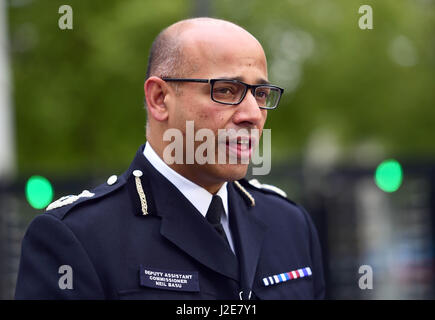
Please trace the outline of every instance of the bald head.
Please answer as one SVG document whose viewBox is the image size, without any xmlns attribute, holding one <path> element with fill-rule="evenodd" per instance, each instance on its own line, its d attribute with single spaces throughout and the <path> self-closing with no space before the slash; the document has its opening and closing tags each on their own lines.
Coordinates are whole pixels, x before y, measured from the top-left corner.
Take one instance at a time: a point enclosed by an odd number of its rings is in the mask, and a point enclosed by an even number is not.
<svg viewBox="0 0 435 320">
<path fill-rule="evenodd" d="M 146 77 L 154 76 L 161 77 L 187 77 L 200 67 L 197 62 L 197 55 L 192 53 L 192 48 L 201 54 L 201 47 L 210 47 L 207 43 L 211 40 L 215 42 L 218 46 L 220 41 L 228 41 L 228 36 L 238 39 L 244 39 L 256 44 L 263 51 L 259 42 L 251 34 L 241 27 L 233 23 L 223 20 L 205 17 L 203 18 L 193 18 L 180 21 L 164 29 L 156 38 L 151 47 Z"/>
<path fill-rule="evenodd" d="M 246 174 L 247 164 L 219 164 L 215 147 L 219 143 L 226 151 L 226 158 L 235 152 L 239 157 L 243 149 L 230 150 L 226 143 L 219 142 L 218 135 L 221 130 L 257 129 L 261 132 L 267 117 L 267 110 L 259 108 L 259 95 L 251 91 L 245 91 L 242 100 L 234 107 L 223 107 L 227 103 L 217 101 L 214 95 L 235 95 L 241 92 L 236 80 L 253 85 L 264 84 L 268 82 L 266 57 L 263 49 L 258 40 L 241 27 L 227 21 L 209 18 L 197 18 L 180 21 L 170 26 L 161 32 L 154 42 L 151 50 L 146 81 L 144 87 L 147 115 L 146 138 L 161 159 L 165 158 L 164 154 L 175 145 L 177 150 L 181 147 L 181 156 L 191 154 L 191 150 L 183 150 L 189 143 L 188 125 L 194 123 L 194 131 L 199 132 L 202 128 L 212 133 L 213 151 L 207 149 L 207 157 L 215 158 L 215 163 L 191 163 L 187 158 L 170 164 L 173 169 L 183 176 L 214 193 L 222 186 L 223 182 L 240 178 Z M 201 81 L 205 79 L 226 79 L 226 86 L 214 87 L 215 82 Z M 202 148 L 202 141 L 194 140 L 194 153 Z M 171 142 L 167 138 L 175 133 L 178 138 Z M 189 81 L 185 78 L 193 78 L 197 81 Z M 253 151 L 245 148 L 246 154 Z M 184 78 L 180 79 L 161 79 L 163 78 Z"/>
</svg>

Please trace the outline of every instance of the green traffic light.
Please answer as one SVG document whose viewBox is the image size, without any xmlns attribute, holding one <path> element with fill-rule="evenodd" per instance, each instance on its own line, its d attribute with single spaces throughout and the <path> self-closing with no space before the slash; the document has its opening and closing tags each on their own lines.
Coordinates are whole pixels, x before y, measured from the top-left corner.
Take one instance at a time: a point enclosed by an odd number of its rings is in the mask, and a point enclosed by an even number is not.
<svg viewBox="0 0 435 320">
<path fill-rule="evenodd" d="M 401 184 L 403 179 L 403 174 L 401 166 L 399 162 L 393 159 L 389 159 L 384 161 L 376 168 L 375 177 L 375 182 L 380 189 L 386 192 L 393 192 L 397 191 Z"/>
<path fill-rule="evenodd" d="M 27 200 L 32 207 L 36 209 L 41 209 L 45 207 L 52 201 L 53 197 L 53 189 L 51 183 L 45 178 L 41 176 L 33 176 L 28 179 L 25 188 L 25 192 Z"/>
</svg>

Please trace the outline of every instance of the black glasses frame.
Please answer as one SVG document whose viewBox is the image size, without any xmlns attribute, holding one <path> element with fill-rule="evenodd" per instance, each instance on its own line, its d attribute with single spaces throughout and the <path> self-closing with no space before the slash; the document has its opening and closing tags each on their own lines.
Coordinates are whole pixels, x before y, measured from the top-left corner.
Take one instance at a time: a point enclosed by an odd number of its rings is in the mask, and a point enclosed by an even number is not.
<svg viewBox="0 0 435 320">
<path fill-rule="evenodd" d="M 218 103 L 228 105 L 237 105 L 241 103 L 245 97 L 248 90 L 250 90 L 253 96 L 255 97 L 255 90 L 259 87 L 267 87 L 275 89 L 278 89 L 280 94 L 277 101 L 273 107 L 263 107 L 259 106 L 258 108 L 271 110 L 276 108 L 280 101 L 282 95 L 284 91 L 284 89 L 277 86 L 272 85 L 268 84 L 263 84 L 251 85 L 241 81 L 233 79 L 206 79 L 184 78 L 162 78 L 162 80 L 172 82 L 188 82 L 205 83 L 209 83 L 211 87 L 210 94 L 211 100 Z M 215 100 L 213 96 L 213 88 L 216 81 L 223 81 L 237 83 L 244 85 L 245 89 L 238 103 L 228 103 Z"/>
</svg>

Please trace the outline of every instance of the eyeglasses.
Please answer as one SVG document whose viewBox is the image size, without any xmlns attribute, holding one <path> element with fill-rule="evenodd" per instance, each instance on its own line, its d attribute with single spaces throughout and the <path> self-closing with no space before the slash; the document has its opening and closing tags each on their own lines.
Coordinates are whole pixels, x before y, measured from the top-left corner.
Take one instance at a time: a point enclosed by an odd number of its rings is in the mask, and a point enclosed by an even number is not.
<svg viewBox="0 0 435 320">
<path fill-rule="evenodd" d="M 186 82 L 209 83 L 211 88 L 211 99 L 216 102 L 227 105 L 237 105 L 241 103 L 245 97 L 248 90 L 251 90 L 252 95 L 254 96 L 258 104 L 261 109 L 275 109 L 278 105 L 284 89 L 273 85 L 266 84 L 250 85 L 241 81 L 233 79 L 203 79 L 181 78 L 161 78 L 165 81 L 180 82 Z"/>
</svg>

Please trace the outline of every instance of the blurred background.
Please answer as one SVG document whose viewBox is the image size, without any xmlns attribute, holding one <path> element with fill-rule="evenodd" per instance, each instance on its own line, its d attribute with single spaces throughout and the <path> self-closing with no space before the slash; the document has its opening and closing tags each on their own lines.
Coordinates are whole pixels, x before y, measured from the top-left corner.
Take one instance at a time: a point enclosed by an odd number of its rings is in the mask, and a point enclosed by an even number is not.
<svg viewBox="0 0 435 320">
<path fill-rule="evenodd" d="M 96 0 L 0 0 L 0 299 L 13 298 L 19 260 L 21 241 L 28 223 L 52 201 L 68 194 L 76 194 L 105 182 L 109 176 L 126 170 L 138 147 L 145 142 L 145 121 L 143 85 L 151 42 L 161 29 L 181 19 L 197 16 L 210 16 L 230 20 L 246 28 L 263 43 L 268 59 L 270 81 L 286 89 L 279 108 L 269 113 L 266 128 L 272 128 L 272 170 L 269 176 L 257 177 L 261 182 L 276 185 L 286 191 L 290 198 L 306 207 L 314 219 L 321 239 L 329 299 L 435 299 L 435 0 L 267 0 L 200 0 L 147 1 Z M 58 8 L 66 3 L 73 9 L 73 29 L 60 30 L 58 23 L 63 14 Z M 373 289 L 361 289 L 359 267 L 367 264 L 373 269 Z M 364 14 L 358 11 L 361 5 L 370 5 L 373 10 L 373 29 L 361 29 L 358 22 Z"/>
</svg>

